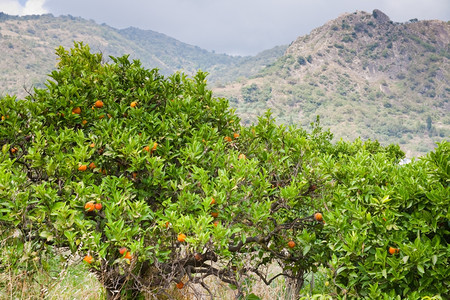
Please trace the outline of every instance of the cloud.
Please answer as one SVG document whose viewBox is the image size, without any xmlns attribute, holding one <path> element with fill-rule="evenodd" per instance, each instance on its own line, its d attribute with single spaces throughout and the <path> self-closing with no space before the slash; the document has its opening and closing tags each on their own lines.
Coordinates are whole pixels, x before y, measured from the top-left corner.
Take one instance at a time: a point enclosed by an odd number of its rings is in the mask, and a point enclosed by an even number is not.
<svg viewBox="0 0 450 300">
<path fill-rule="evenodd" d="M 21 4 L 25 1 L 13 0 L 0 0 L 0 11 L 1 11 L 7 14 L 14 15 L 24 15 L 41 14 L 48 13 L 48 10 L 44 8 L 46 0 L 29 0 L 25 2 L 25 6 Z"/>
</svg>

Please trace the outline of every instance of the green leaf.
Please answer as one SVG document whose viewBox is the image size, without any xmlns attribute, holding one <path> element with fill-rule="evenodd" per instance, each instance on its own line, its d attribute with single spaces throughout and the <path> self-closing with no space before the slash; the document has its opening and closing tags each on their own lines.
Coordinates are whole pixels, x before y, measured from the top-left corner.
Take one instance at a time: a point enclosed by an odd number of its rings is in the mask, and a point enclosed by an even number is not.
<svg viewBox="0 0 450 300">
<path fill-rule="evenodd" d="M 437 261 L 437 255 L 433 255 L 432 257 L 432 261 L 433 265 L 435 265 Z"/>
<path fill-rule="evenodd" d="M 417 265 L 417 268 L 419 272 L 423 274 L 424 273 L 425 273 L 424 269 L 422 265 Z"/>
</svg>

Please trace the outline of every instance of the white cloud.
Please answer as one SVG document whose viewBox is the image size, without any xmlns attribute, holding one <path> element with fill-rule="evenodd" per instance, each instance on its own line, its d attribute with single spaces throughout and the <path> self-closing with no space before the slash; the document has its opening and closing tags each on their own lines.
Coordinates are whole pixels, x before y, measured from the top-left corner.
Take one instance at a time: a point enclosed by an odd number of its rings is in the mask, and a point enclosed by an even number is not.
<svg viewBox="0 0 450 300">
<path fill-rule="evenodd" d="M 14 15 L 26 15 L 39 14 L 43 14 L 49 12 L 44 7 L 46 0 L 30 0 L 26 1 L 25 5 L 23 5 L 17 0 L 0 0 L 0 11 L 1 11 L 7 14 Z"/>
</svg>

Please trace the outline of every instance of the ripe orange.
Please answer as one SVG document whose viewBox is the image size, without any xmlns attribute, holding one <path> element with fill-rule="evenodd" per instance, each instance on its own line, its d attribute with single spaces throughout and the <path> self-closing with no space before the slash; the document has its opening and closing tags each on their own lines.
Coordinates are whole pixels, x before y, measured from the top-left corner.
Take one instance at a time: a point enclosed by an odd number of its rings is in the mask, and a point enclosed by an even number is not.
<svg viewBox="0 0 450 300">
<path fill-rule="evenodd" d="M 87 255 L 82 259 L 89 264 L 91 264 L 93 261 L 93 257 L 91 255 Z"/>
<path fill-rule="evenodd" d="M 94 105 L 96 108 L 102 108 L 104 104 L 103 103 L 101 100 L 97 100 Z"/>
<path fill-rule="evenodd" d="M 241 154 L 243 153 L 239 154 L 238 159 L 246 159 L 246 158 L 245 154 Z"/>
<path fill-rule="evenodd" d="M 294 248 L 296 244 L 295 243 L 295 242 L 291 240 L 291 241 L 288 242 L 289 249 L 290 248 Z"/>
<path fill-rule="evenodd" d="M 148 146 L 146 146 L 142 149 L 145 151 L 150 152 L 150 147 Z"/>
<path fill-rule="evenodd" d="M 83 120 L 82 123 L 84 125 L 86 125 L 87 124 L 87 120 Z"/>
<path fill-rule="evenodd" d="M 87 167 L 87 165 L 80 165 L 78 168 L 78 170 L 84 172 L 82 171 L 86 171 Z"/>
<path fill-rule="evenodd" d="M 18 148 L 14 147 L 13 146 L 10 150 L 11 153 L 13 154 L 17 152 L 18 150 Z"/>
<path fill-rule="evenodd" d="M 126 254 L 124 253 L 127 252 L 127 248 L 126 247 L 122 247 L 119 249 L 119 253 L 122 255 Z"/>
<path fill-rule="evenodd" d="M 135 107 L 137 106 L 137 102 L 136 101 L 132 101 L 134 102 L 131 102 L 130 106 L 134 108 Z"/>
<path fill-rule="evenodd" d="M 3 121 L 6 119 L 5 116 L 2 116 L 1 119 Z"/>
<path fill-rule="evenodd" d="M 132 258 L 131 252 L 127 251 L 125 254 L 124 258 L 127 259 L 131 260 Z"/>
<path fill-rule="evenodd" d="M 81 108 L 79 107 L 75 107 L 77 108 L 73 108 L 72 113 L 73 114 L 80 114 L 81 112 Z"/>
<path fill-rule="evenodd" d="M 178 289 L 182 289 L 184 287 L 184 283 L 182 282 L 180 282 L 176 284 L 176 286 Z"/>
<path fill-rule="evenodd" d="M 96 168 L 96 166 L 94 162 L 92 162 L 89 164 L 89 168 L 92 169 Z"/>
<path fill-rule="evenodd" d="M 212 201 L 211 199 L 210 205 L 212 205 L 216 204 L 216 200 L 212 197 L 211 196 Z"/>
<path fill-rule="evenodd" d="M 166 227 L 164 228 L 169 228 L 170 224 L 171 223 L 167 221 L 164 226 Z"/>
<path fill-rule="evenodd" d="M 235 139 L 239 137 L 239 133 L 234 133 L 233 136 Z"/>
<path fill-rule="evenodd" d="M 100 211 L 102 208 L 102 204 L 100 203 L 96 203 L 94 206 L 96 210 Z"/>
<path fill-rule="evenodd" d="M 200 261 L 202 259 L 202 255 L 199 253 L 195 253 L 194 258 L 198 261 Z"/>
<path fill-rule="evenodd" d="M 219 213 L 217 212 L 211 212 L 211 216 L 215 218 L 217 218 L 219 215 Z"/>
<path fill-rule="evenodd" d="M 323 221 L 323 217 L 321 213 L 317 212 L 319 213 L 316 213 L 314 214 L 314 218 L 315 220 L 320 222 Z"/>
<path fill-rule="evenodd" d="M 227 136 L 223 138 L 225 139 L 223 140 L 230 142 L 232 141 L 231 137 Z"/>
<path fill-rule="evenodd" d="M 213 224 L 216 228 L 218 226 L 219 222 L 218 220 L 217 220 L 213 222 Z"/>
<path fill-rule="evenodd" d="M 155 141 L 154 144 L 151 150 L 151 152 L 155 151 L 157 148 L 158 145 Z"/>
<path fill-rule="evenodd" d="M 397 248 L 389 247 L 389 248 L 388 252 L 392 255 L 399 253 L 400 250 Z"/>
<path fill-rule="evenodd" d="M 95 143 L 91 143 L 90 146 L 92 148 L 94 148 L 95 147 Z"/>
<path fill-rule="evenodd" d="M 86 206 L 84 207 L 86 211 L 90 211 L 89 212 L 94 210 L 95 208 L 95 206 L 93 202 L 88 202 L 84 205 Z"/>
<path fill-rule="evenodd" d="M 186 235 L 182 233 L 179 233 L 177 239 L 179 242 L 184 242 L 186 238 Z"/>
</svg>

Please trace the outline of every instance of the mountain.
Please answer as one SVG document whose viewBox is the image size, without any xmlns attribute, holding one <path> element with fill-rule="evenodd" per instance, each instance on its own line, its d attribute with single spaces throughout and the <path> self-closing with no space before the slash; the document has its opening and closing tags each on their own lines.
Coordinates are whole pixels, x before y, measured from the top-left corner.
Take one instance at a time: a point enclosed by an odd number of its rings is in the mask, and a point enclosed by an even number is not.
<svg viewBox="0 0 450 300">
<path fill-rule="evenodd" d="M 22 97 L 26 95 L 25 88 L 30 90 L 32 86 L 42 87 L 47 78 L 46 74 L 55 68 L 56 59 L 55 50 L 60 44 L 67 49 L 73 46 L 73 41 L 82 41 L 88 44 L 93 51 L 103 53 L 106 60 L 110 56 L 121 56 L 129 53 L 131 58 L 139 59 L 146 68 L 158 68 L 162 74 L 171 74 L 177 71 L 182 71 L 188 74 L 194 74 L 199 68 L 210 73 L 209 81 L 213 83 L 222 84 L 233 81 L 240 76 L 250 76 L 255 74 L 265 66 L 284 54 L 287 46 L 279 46 L 252 57 L 244 57 L 213 53 L 192 45 L 187 44 L 165 35 L 154 31 L 134 28 L 116 29 L 104 24 L 99 25 L 93 21 L 71 16 L 65 16 L 55 17 L 50 14 L 19 17 L 5 14 L 0 12 L 0 52 L 2 56 L 0 63 L 0 95 L 8 93 Z"/>
<path fill-rule="evenodd" d="M 158 32 L 134 28 L 116 29 L 104 24 L 100 25 L 91 20 L 66 16 L 55 17 L 51 15 L 17 17 L 0 13 L 0 95 L 8 93 L 23 97 L 32 86 L 43 87 L 49 72 L 55 68 L 56 58 L 54 49 L 61 45 L 68 49 L 73 45 L 73 41 L 82 41 L 90 45 L 92 51 L 103 53 L 106 61 L 109 55 L 118 56 L 129 53 L 131 58 L 138 58 L 146 68 L 158 67 L 163 74 L 170 74 L 180 70 L 193 75 L 199 68 L 210 73 L 208 80 L 216 96 L 227 97 L 245 124 L 249 124 L 269 108 L 280 123 L 308 125 L 319 115 L 323 126 L 331 129 L 336 139 L 378 139 L 382 144 L 398 143 L 409 157 L 423 154 L 434 148 L 435 143 L 449 137 L 450 133 L 450 23 L 436 20 L 428 21 L 411 20 L 405 23 L 394 23 L 380 10 L 369 13 L 359 11 L 342 15 L 294 41 L 288 46 L 278 46 L 254 56 L 241 57 L 215 53 L 184 43 Z"/>
<path fill-rule="evenodd" d="M 450 43 L 450 23 L 441 21 L 419 21 L 415 19 L 405 23 L 394 23 L 382 11 L 374 10 L 372 14 L 360 11 L 343 15 L 314 30 L 310 34 L 300 37 L 289 46 L 284 55 L 249 79 L 214 89 L 216 94 L 230 99 L 244 123 L 251 123 L 269 107 L 279 122 L 290 124 L 299 123 L 307 125 L 320 115 L 322 126 L 330 128 L 337 138 L 352 139 L 359 137 L 363 139 L 377 139 L 383 143 L 399 143 L 409 156 L 420 155 L 434 148 L 436 142 L 448 137 L 450 133 Z"/>
</svg>

